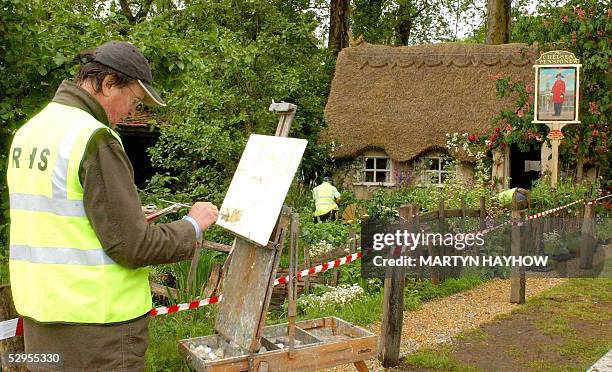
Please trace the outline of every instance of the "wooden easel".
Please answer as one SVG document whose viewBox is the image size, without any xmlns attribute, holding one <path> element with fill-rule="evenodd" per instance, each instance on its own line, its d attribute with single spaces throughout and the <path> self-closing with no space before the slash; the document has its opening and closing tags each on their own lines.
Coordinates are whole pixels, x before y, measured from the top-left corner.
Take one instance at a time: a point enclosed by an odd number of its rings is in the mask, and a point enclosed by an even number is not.
<svg viewBox="0 0 612 372">
<path fill-rule="evenodd" d="M 246 234 L 238 233 L 226 265 L 227 269 L 224 280 L 223 300 L 220 304 L 214 329 L 216 334 L 179 341 L 179 349 L 185 356 L 189 364 L 199 371 L 286 371 L 308 371 L 353 362 L 359 372 L 369 371 L 364 361 L 375 356 L 377 339 L 374 334 L 335 317 L 329 317 L 297 322 L 296 306 L 297 288 L 298 225 L 297 214 L 292 216 L 290 208 L 283 206 L 267 245 L 261 246 L 269 237 L 259 235 L 258 240 L 243 238 Z M 264 327 L 267 312 L 290 220 L 294 220 L 291 227 L 290 266 L 288 323 Z M 297 106 L 285 102 L 273 103 L 269 110 L 280 115 L 276 136 L 287 137 Z M 206 360 L 192 350 L 197 345 L 208 345 L 225 350 L 220 360 Z M 288 342 L 282 341 L 280 346 L 273 341 L 275 337 L 288 337 Z M 229 206 L 227 216 L 223 218 L 230 221 L 231 214 Z"/>
<path fill-rule="evenodd" d="M 220 304 L 218 316 L 215 325 L 215 331 L 231 344 L 235 344 L 249 353 L 249 370 L 266 370 L 266 365 L 254 365 L 253 354 L 259 350 L 263 329 L 282 252 L 287 229 L 291 216 L 291 209 L 283 206 L 270 240 L 267 246 L 261 247 L 245 239 L 237 237 L 234 242 L 224 281 L 223 300 Z M 284 102 L 278 103 L 273 102 L 268 109 L 280 116 L 275 136 L 287 137 L 297 108 L 294 104 Z"/>
</svg>

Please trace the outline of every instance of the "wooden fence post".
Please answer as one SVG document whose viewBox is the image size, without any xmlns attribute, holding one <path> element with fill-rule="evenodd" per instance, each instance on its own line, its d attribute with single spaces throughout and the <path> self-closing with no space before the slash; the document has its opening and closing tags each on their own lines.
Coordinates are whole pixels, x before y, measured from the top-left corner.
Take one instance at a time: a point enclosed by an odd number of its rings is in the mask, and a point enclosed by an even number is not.
<svg viewBox="0 0 612 372">
<path fill-rule="evenodd" d="M 291 213 L 290 239 L 289 260 L 289 279 L 287 284 L 288 304 L 288 326 L 289 348 L 289 358 L 294 358 L 294 353 L 295 323 L 297 316 L 297 307 L 296 303 L 297 299 L 297 279 L 299 240 L 299 228 L 300 222 L 298 213 Z"/>
<path fill-rule="evenodd" d="M 532 229 L 531 227 L 533 240 L 532 242 L 533 252 L 536 256 L 541 256 L 543 253 L 543 246 L 542 239 L 543 229 L 542 218 L 537 218 L 532 220 Z"/>
<path fill-rule="evenodd" d="M 387 368 L 397 366 L 400 362 L 399 357 L 403 320 L 404 292 L 406 268 L 402 266 L 398 267 L 392 267 L 388 266 L 386 272 L 384 284 L 384 295 L 382 316 L 381 333 L 379 343 L 378 358 L 382 363 L 383 367 Z M 399 211 L 400 219 L 400 226 L 404 229 L 410 228 L 410 232 L 415 228 L 411 226 L 413 216 L 418 210 L 415 205 L 401 206 Z"/>
<path fill-rule="evenodd" d="M 351 227 L 349 230 L 349 236 L 348 234 L 349 240 L 349 250 L 351 254 L 355 253 L 356 251 L 356 236 L 354 228 Z"/>
<path fill-rule="evenodd" d="M 27 372 L 28 370 L 25 365 L 7 364 L 4 358 L 8 353 L 24 353 L 25 350 L 24 345 L 24 340 L 23 336 L 17 336 L 0 341 L 0 367 L 0 371 L 15 372 Z M 0 285 L 0 321 L 10 320 L 19 317 L 14 307 L 11 292 L 10 285 Z"/>
<path fill-rule="evenodd" d="M 524 256 L 524 247 L 521 236 L 525 233 L 519 224 L 524 214 L 524 210 L 520 210 L 516 199 L 517 193 L 515 192 L 512 198 L 512 208 L 511 217 L 512 221 L 511 232 L 511 254 L 516 260 Z M 525 303 L 525 291 L 526 287 L 525 268 L 523 265 L 517 266 L 513 264 L 511 271 L 511 289 L 510 302 L 520 304 Z"/>
<path fill-rule="evenodd" d="M 446 232 L 445 210 L 445 206 L 444 199 L 440 198 L 439 200 L 438 217 L 438 231 L 443 237 Z M 449 276 L 449 268 L 442 266 L 438 268 L 439 272 L 439 280 L 446 280 Z M 443 257 L 448 255 L 448 249 L 443 243 L 439 248 L 439 255 Z"/>
<path fill-rule="evenodd" d="M 421 257 L 424 257 L 424 250 L 423 246 L 419 244 L 416 248 L 415 253 L 416 251 L 416 255 L 417 275 L 418 281 L 423 281 L 424 276 L 423 269 L 421 262 Z M 414 231 L 417 233 L 421 232 L 421 228 L 420 217 L 418 213 L 413 221 L 414 223 Z M 418 210 L 418 209 L 414 211 L 413 216 Z"/>
<path fill-rule="evenodd" d="M 483 230 L 486 228 L 486 201 L 484 196 L 479 197 L 479 205 L 480 203 L 479 211 L 480 229 Z M 474 245 L 473 246 L 473 255 L 475 256 L 479 256 L 480 254 L 480 246 L 476 244 Z"/>
<path fill-rule="evenodd" d="M 595 245 L 594 230 L 594 205 L 588 202 L 584 207 L 584 214 L 581 233 L 580 263 L 580 269 L 591 269 L 593 262 L 593 253 Z"/>
<path fill-rule="evenodd" d="M 311 266 L 311 262 L 308 244 L 304 244 L 303 253 L 304 251 L 304 262 L 305 268 L 310 268 Z M 307 294 L 309 293 L 310 283 L 310 276 L 307 276 L 303 278 L 304 282 L 303 293 Z"/>
</svg>

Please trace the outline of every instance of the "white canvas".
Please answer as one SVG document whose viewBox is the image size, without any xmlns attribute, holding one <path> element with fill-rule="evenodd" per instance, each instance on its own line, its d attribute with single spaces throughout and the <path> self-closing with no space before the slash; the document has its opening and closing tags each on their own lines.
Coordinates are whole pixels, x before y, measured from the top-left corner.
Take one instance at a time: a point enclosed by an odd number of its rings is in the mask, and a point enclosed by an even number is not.
<svg viewBox="0 0 612 372">
<path fill-rule="evenodd" d="M 278 217 L 287 193 L 305 150 L 307 140 L 283 137 L 268 136 L 252 134 L 249 139 L 220 210 L 217 224 L 250 241 L 263 246 L 267 245 Z"/>
</svg>

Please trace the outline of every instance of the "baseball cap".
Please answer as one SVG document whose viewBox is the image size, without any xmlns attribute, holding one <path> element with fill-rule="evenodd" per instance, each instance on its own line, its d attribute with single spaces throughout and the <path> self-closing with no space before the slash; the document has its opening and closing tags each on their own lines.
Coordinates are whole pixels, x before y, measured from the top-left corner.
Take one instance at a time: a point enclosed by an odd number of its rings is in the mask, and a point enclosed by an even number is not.
<svg viewBox="0 0 612 372">
<path fill-rule="evenodd" d="M 151 70 L 149 64 L 143 54 L 133 44 L 123 41 L 110 41 L 101 45 L 94 50 L 82 52 L 81 55 L 86 57 L 88 62 L 94 61 L 119 72 L 137 81 L 146 93 L 144 100 L 145 104 L 154 105 L 166 106 L 166 104 L 152 85 L 153 80 Z"/>
</svg>

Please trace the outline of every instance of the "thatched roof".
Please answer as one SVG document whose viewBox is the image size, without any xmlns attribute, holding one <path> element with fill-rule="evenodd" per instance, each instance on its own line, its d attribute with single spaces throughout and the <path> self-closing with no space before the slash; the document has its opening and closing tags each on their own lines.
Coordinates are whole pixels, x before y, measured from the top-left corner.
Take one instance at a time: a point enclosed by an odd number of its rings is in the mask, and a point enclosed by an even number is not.
<svg viewBox="0 0 612 372">
<path fill-rule="evenodd" d="M 375 147 L 384 149 L 391 158 L 400 161 L 407 161 L 428 150 L 445 148 L 446 139 L 445 134 L 454 132 L 484 134 L 489 132 L 494 118 L 503 107 L 510 107 L 513 100 L 501 99 L 496 94 L 495 82 L 490 77 L 499 73 L 533 83 L 534 76 L 532 65 L 537 53 L 523 44 L 492 45 L 449 43 L 403 47 L 391 47 L 364 43 L 358 46 L 343 49 L 338 56 L 335 74 L 324 115 L 328 123 L 328 131 L 324 137 L 327 142 L 335 141 L 334 157 L 340 158 L 356 156 L 365 149 Z"/>
</svg>

